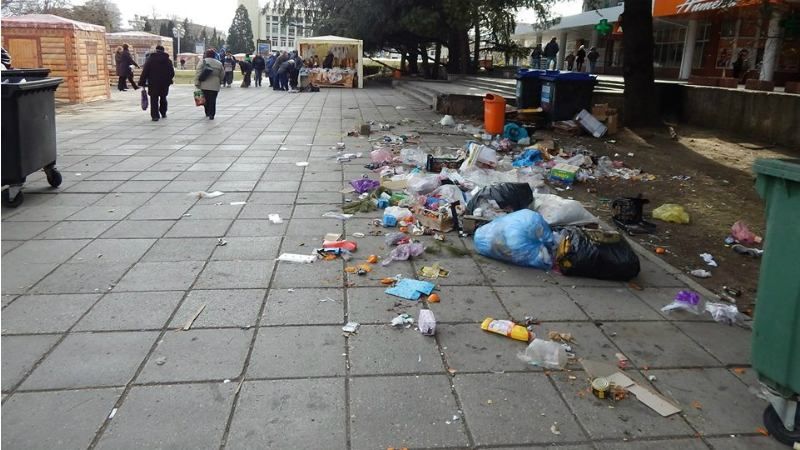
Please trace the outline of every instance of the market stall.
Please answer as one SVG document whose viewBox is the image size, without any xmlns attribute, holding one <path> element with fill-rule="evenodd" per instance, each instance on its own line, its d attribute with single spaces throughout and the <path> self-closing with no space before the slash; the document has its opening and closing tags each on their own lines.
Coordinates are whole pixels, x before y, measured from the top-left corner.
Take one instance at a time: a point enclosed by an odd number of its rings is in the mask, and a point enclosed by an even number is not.
<svg viewBox="0 0 800 450">
<path fill-rule="evenodd" d="M 319 87 L 354 87 L 363 88 L 363 41 L 349 38 L 331 35 L 298 39 L 299 54 L 305 63 L 301 75 L 306 75 L 309 83 Z"/>
</svg>

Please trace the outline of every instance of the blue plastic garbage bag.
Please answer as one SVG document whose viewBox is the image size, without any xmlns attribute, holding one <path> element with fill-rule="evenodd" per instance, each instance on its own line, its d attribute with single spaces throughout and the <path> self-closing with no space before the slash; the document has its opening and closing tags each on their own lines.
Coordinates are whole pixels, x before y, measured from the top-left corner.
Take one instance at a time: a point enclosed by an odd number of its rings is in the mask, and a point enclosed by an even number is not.
<svg viewBox="0 0 800 450">
<path fill-rule="evenodd" d="M 522 154 L 515 158 L 512 164 L 513 167 L 528 167 L 534 165 L 536 162 L 544 160 L 539 149 L 526 149 Z"/>
<path fill-rule="evenodd" d="M 523 209 L 498 218 L 477 229 L 474 236 L 474 247 L 479 254 L 492 258 L 523 266 L 527 266 L 545 270 L 551 269 L 553 261 L 552 252 L 555 245 L 553 234 L 549 226 L 539 213 L 527 209 Z"/>
<path fill-rule="evenodd" d="M 517 142 L 521 139 L 528 138 L 529 135 L 526 129 L 514 123 L 509 123 L 504 126 L 503 138 L 509 139 L 514 142 Z"/>
</svg>

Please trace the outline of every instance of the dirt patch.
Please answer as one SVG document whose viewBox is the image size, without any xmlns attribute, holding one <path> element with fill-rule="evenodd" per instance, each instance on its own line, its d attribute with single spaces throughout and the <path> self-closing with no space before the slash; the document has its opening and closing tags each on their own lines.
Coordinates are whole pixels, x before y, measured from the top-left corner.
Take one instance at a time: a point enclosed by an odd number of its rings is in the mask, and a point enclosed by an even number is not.
<svg viewBox="0 0 800 450">
<path fill-rule="evenodd" d="M 714 292 L 721 292 L 724 285 L 743 291 L 737 303 L 742 310 L 748 311 L 755 301 L 759 274 L 760 260 L 737 254 L 723 244 L 736 220 L 745 220 L 754 232 L 764 236 L 764 206 L 755 189 L 752 165 L 757 158 L 798 157 L 787 149 L 754 142 L 744 142 L 730 135 L 687 127 L 678 129 L 679 140 L 671 140 L 667 128 L 639 130 L 637 135 L 626 130 L 613 137 L 616 143 L 589 137 L 568 137 L 552 133 L 565 149 L 581 144 L 599 155 L 622 161 L 628 166 L 656 176 L 652 181 L 609 179 L 594 180 L 576 184 L 573 189 L 559 194 L 581 200 L 592 212 L 611 223 L 610 201 L 617 197 L 643 195 L 652 202 L 645 207 L 645 216 L 650 218 L 651 210 L 664 203 L 682 204 L 690 214 L 691 222 L 685 225 L 667 223 L 653 220 L 658 226 L 656 234 L 636 236 L 635 240 L 651 251 L 661 246 L 667 251 L 661 257 L 670 264 L 686 272 L 700 268 L 710 270 L 714 275 L 707 279 L 696 279 L 700 284 Z M 708 267 L 698 255 L 705 252 L 711 253 L 719 264 L 718 268 Z"/>
</svg>

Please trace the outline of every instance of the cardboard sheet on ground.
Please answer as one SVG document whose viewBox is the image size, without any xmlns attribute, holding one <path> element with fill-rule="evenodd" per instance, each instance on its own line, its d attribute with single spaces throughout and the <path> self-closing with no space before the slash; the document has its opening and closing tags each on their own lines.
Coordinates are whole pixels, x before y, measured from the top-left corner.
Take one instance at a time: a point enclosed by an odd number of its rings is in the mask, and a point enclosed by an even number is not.
<svg viewBox="0 0 800 450">
<path fill-rule="evenodd" d="M 390 288 L 386 289 L 385 293 L 395 296 L 410 300 L 418 300 L 422 294 L 429 295 L 435 287 L 435 284 L 424 281 L 409 279 L 401 279 L 396 285 Z"/>
<path fill-rule="evenodd" d="M 639 401 L 664 417 L 680 412 L 682 410 L 659 395 L 647 388 L 637 384 L 626 375 L 614 366 L 603 362 L 587 360 L 581 360 L 582 365 L 587 374 L 590 378 L 603 377 L 607 378 L 610 383 L 617 385 L 626 389 L 635 396 Z"/>
</svg>

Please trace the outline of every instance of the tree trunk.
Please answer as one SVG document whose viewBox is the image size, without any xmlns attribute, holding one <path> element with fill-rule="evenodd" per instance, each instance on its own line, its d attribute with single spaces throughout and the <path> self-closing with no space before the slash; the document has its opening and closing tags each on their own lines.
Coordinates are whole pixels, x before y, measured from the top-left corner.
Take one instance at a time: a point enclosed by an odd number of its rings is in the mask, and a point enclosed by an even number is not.
<svg viewBox="0 0 800 450">
<path fill-rule="evenodd" d="M 420 53 L 422 56 L 422 64 L 423 76 L 427 78 L 431 75 L 430 68 L 429 59 L 427 49 L 424 43 L 419 46 Z"/>
<path fill-rule="evenodd" d="M 407 53 L 403 50 L 401 50 L 401 54 L 400 69 L 401 72 L 406 73 L 407 57 Z"/>
<path fill-rule="evenodd" d="M 470 67 L 470 53 L 469 42 L 468 29 L 464 29 L 459 31 L 459 36 L 461 40 L 461 44 L 459 49 L 461 53 L 460 69 L 460 73 L 465 74 L 469 73 Z"/>
<path fill-rule="evenodd" d="M 653 124 L 657 119 L 658 103 L 655 87 L 653 61 L 653 49 L 654 45 L 652 16 L 650 2 L 638 1 L 625 2 L 623 17 L 623 54 L 624 58 L 623 69 L 625 87 L 624 96 L 624 119 L 627 125 L 632 126 Z"/>
<path fill-rule="evenodd" d="M 473 55 L 473 70 L 477 72 L 477 71 L 480 66 L 480 43 L 481 39 L 480 20 L 476 18 L 475 31 L 475 39 Z"/>
<path fill-rule="evenodd" d="M 441 52 L 442 46 L 440 42 L 437 42 L 435 48 L 435 56 L 433 74 L 432 79 L 439 79 L 440 72 L 440 68 Z"/>
<path fill-rule="evenodd" d="M 414 74 L 418 74 L 419 71 L 418 66 L 418 58 L 419 54 L 417 48 L 410 48 L 408 54 L 409 52 L 409 73 Z"/>
</svg>

